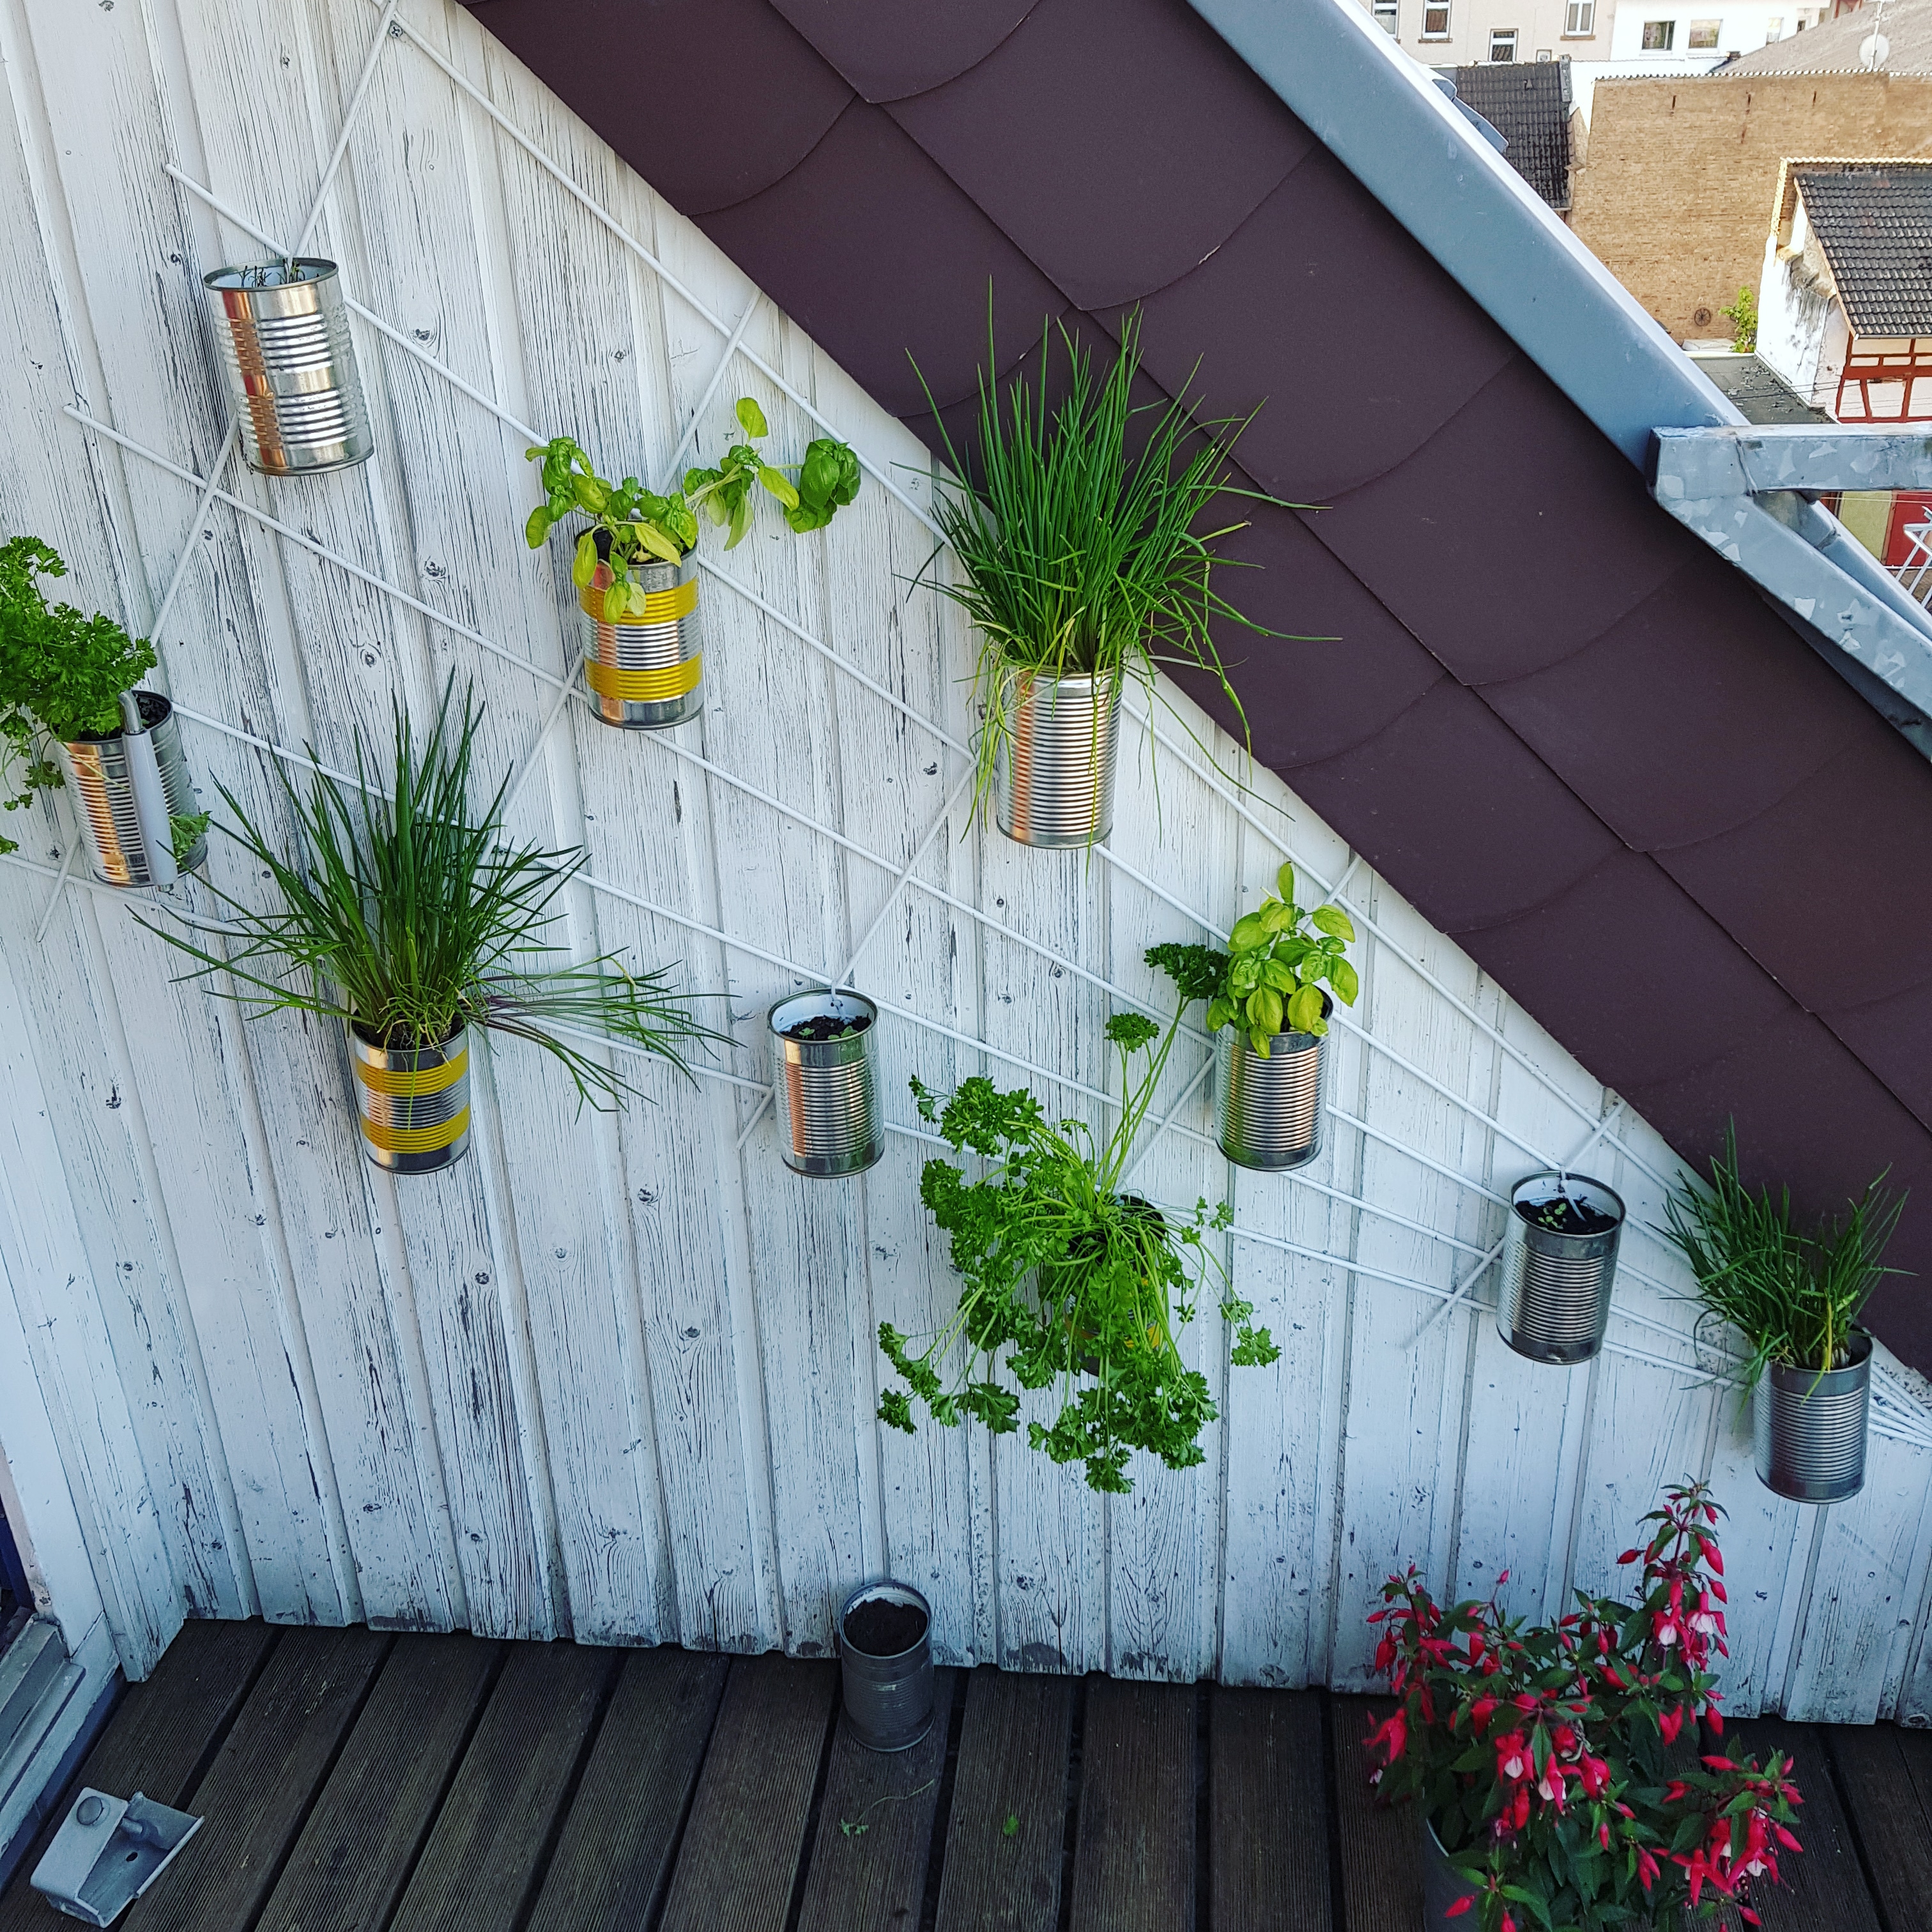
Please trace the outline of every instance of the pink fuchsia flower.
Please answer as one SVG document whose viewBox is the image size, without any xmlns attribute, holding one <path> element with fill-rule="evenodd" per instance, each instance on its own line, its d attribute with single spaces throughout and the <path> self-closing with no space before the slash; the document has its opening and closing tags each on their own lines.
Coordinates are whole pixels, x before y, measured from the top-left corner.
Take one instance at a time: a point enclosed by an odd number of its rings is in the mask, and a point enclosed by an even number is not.
<svg viewBox="0 0 1932 1932">
<path fill-rule="evenodd" d="M 1685 1706 L 1679 1705 L 1660 1714 L 1658 1720 L 1660 1732 L 1665 1742 L 1669 1744 L 1675 1743 L 1681 1731 L 1686 1713 Z"/>
<path fill-rule="evenodd" d="M 1448 1918 L 1460 1917 L 1470 1910 L 1475 1903 L 1475 1894 L 1464 1894 L 1444 1909 L 1444 1916 Z"/>
<path fill-rule="evenodd" d="M 1593 1798 L 1602 1796 L 1606 1789 L 1610 1769 L 1606 1761 L 1585 1754 L 1580 1761 L 1579 1774 L 1586 1795 Z M 1606 1825 L 1604 1828 L 1607 1844 L 1607 1828 Z"/>
<path fill-rule="evenodd" d="M 1528 1776 L 1532 1766 L 1526 1740 L 1520 1732 L 1510 1732 L 1496 1739 L 1497 1776 L 1504 1782 L 1514 1784 Z"/>
<path fill-rule="evenodd" d="M 1366 1742 L 1370 1748 L 1383 1748 L 1388 1751 L 1384 1765 L 1392 1765 L 1402 1756 L 1407 1744 L 1407 1718 L 1406 1711 L 1400 1708 L 1371 1732 Z"/>
<path fill-rule="evenodd" d="M 1468 1708 L 1472 1730 L 1480 1737 L 1498 1706 L 1498 1700 L 1492 1696 L 1486 1694 L 1475 1699 Z"/>
</svg>

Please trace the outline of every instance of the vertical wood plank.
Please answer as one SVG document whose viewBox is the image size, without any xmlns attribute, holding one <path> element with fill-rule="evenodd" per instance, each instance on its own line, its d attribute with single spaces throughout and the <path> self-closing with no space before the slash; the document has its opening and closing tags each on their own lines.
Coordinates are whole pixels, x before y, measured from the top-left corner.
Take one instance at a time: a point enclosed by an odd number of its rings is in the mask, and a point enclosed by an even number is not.
<svg viewBox="0 0 1932 1932">
<path fill-rule="evenodd" d="M 1331 1925 L 1327 1764 L 1319 1694 L 1271 1692 L 1216 1688 L 1210 1702 L 1210 1842 L 1201 1852 L 1209 1861 L 1211 1887 L 1210 1922 L 1220 1932 L 1276 1932 L 1276 1928 L 1317 1928 Z"/>
<path fill-rule="evenodd" d="M 1184 1686 L 1120 1682 L 1096 1676 L 1088 1686 L 1078 1834 L 1072 1872 L 1070 1925 L 1078 1932 L 1167 1932 L 1192 1920 L 1195 1903 L 1196 1742 L 1197 1693 Z"/>
</svg>

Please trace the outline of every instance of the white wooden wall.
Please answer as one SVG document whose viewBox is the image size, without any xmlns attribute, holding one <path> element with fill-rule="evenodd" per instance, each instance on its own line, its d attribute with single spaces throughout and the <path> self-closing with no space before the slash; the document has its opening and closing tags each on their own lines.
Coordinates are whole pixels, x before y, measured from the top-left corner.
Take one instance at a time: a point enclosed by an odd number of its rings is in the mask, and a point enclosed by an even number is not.
<svg viewBox="0 0 1932 1932">
<path fill-rule="evenodd" d="M 1365 1683 L 1365 1613 L 1386 1570 L 1413 1557 L 1443 1589 L 1480 1590 L 1506 1564 L 1515 1605 L 1556 1611 L 1572 1583 L 1604 1586 L 1660 1482 L 1706 1470 L 1730 1506 L 1736 1708 L 1932 1718 L 1925 1622 L 1932 1413 L 1916 1379 L 1888 1364 L 1865 1496 L 1829 1512 L 1778 1504 L 1757 1486 L 1721 1362 L 1693 1346 L 1682 1275 L 1650 1231 L 1670 1152 L 1268 774 L 1244 801 L 1166 718 L 1157 806 L 1136 724 L 1112 847 L 1092 856 L 1027 853 L 962 819 L 969 640 L 950 607 L 907 587 L 930 551 L 924 452 L 555 100 L 443 0 L 0 0 L 8 114 L 0 155 L 0 527 L 44 535 L 74 565 L 74 594 L 158 635 L 194 771 L 272 817 L 276 746 L 341 761 L 400 691 L 420 715 L 452 668 L 488 696 L 484 766 L 518 772 L 514 831 L 592 855 L 569 908 L 573 945 L 623 947 L 730 998 L 740 1044 L 694 1089 L 641 1063 L 654 1106 L 580 1118 L 565 1082 L 514 1043 L 478 1054 L 475 1153 L 448 1175 L 394 1184 L 360 1158 L 340 1040 L 292 1018 L 248 1027 L 174 972 L 125 899 L 76 878 L 64 802 L 34 819 L 0 887 L 0 940 L 64 1174 L 76 1246 L 27 1283 L 36 1375 L 67 1404 L 67 1457 L 125 1668 L 144 1672 L 184 1612 L 824 1654 L 838 1597 L 887 1570 L 927 1592 L 948 1660 L 1282 1684 Z M 1293 1180 L 1232 1173 L 1207 1139 L 1202 1040 L 1180 1053 L 1138 1183 L 1166 1199 L 1232 1198 L 1231 1266 L 1284 1348 L 1274 1369 L 1226 1374 L 1224 1336 L 1204 1318 L 1191 1342 L 1224 1410 L 1197 1472 L 1138 1467 L 1132 1496 L 1106 1502 L 1010 1437 L 877 1426 L 878 1322 L 921 1330 L 954 1292 L 916 1188 L 928 1154 L 904 1088 L 986 1069 L 1094 1115 L 1106 1106 L 1101 1024 L 1115 1000 L 1158 1002 L 1144 946 L 1227 927 L 1288 852 L 1343 895 L 1363 929 L 1361 1003 L 1337 1033 L 1328 1150 Z M 832 424 L 870 466 L 857 505 L 802 542 L 772 520 L 728 559 L 706 548 L 707 707 L 676 735 L 611 733 L 568 698 L 566 553 L 524 549 L 532 434 L 570 430 L 611 466 L 661 476 L 692 416 L 710 452 L 741 390 L 758 396 L 787 452 Z M 380 452 L 350 475 L 269 484 L 240 465 L 220 397 L 200 274 L 298 236 L 338 153 L 309 245 L 344 263 Z M 1574 1372 L 1532 1368 L 1502 1347 L 1471 1279 L 1500 1235 L 1502 1192 L 1528 1167 L 1580 1151 L 1632 1207 L 1609 1351 Z M 782 1168 L 764 1094 L 763 1010 L 776 995 L 847 970 L 879 1000 L 888 1154 L 862 1182 L 808 1183 Z M 1182 719 L 1232 770 L 1236 750 L 1176 697 Z M 218 838 L 214 876 L 253 889 Z"/>
</svg>

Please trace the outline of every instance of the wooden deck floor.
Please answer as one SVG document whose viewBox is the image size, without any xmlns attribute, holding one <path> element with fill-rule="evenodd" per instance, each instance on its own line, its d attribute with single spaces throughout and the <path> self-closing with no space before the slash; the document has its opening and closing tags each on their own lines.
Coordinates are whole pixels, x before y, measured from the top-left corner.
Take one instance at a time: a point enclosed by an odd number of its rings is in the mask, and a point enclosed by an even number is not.
<svg viewBox="0 0 1932 1932">
<path fill-rule="evenodd" d="M 943 1721 L 911 1752 L 882 1758 L 852 1744 L 839 1718 L 836 1664 L 661 1650 L 626 1652 L 345 1630 L 276 1630 L 257 1623 L 190 1624 L 148 1682 L 128 1690 L 76 1779 L 123 1796 L 136 1790 L 203 1816 L 203 1829 L 122 1924 L 133 1932 L 1403 1932 L 1418 1922 L 1407 1822 L 1371 1807 L 1359 1748 L 1370 1706 L 1323 1694 L 942 1672 Z M 1807 1802 L 1794 1887 L 1763 1902 L 1772 1932 L 1917 1932 L 1932 1924 L 1932 1735 L 1890 1727 L 1832 1730 L 1767 1723 L 1736 1727 L 1759 1747 L 1777 1738 L 1796 1753 Z M 0 1932 L 52 1932 L 60 1921 L 26 1883 L 38 1849 L 0 1900 Z"/>
</svg>

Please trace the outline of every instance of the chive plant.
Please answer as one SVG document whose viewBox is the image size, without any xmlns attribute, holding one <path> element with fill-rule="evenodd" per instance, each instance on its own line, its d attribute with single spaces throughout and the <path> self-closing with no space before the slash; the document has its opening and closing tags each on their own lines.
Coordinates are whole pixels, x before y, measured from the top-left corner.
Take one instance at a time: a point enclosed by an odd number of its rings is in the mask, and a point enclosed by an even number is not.
<svg viewBox="0 0 1932 1932">
<path fill-rule="evenodd" d="M 1733 1128 L 1722 1154 L 1713 1160 L 1708 1192 L 1683 1177 L 1664 1202 L 1667 1232 L 1691 1266 L 1706 1310 L 1738 1331 L 1750 1349 L 1744 1380 L 1748 1392 L 1769 1364 L 1822 1373 L 1850 1365 L 1852 1330 L 1868 1298 L 1886 1274 L 1900 1272 L 1883 1265 L 1881 1256 L 1897 1226 L 1904 1202 L 1884 1192 L 1882 1174 L 1840 1216 L 1807 1234 L 1796 1226 L 1788 1188 L 1774 1202 L 1768 1188 L 1753 1192 L 1741 1180 Z"/>
<path fill-rule="evenodd" d="M 218 921 L 184 920 L 191 937 L 150 928 L 199 963 L 188 975 L 242 1005 L 248 1018 L 290 1009 L 346 1022 L 372 1044 L 404 1051 L 441 1044 L 466 1024 L 526 1040 L 552 1055 L 593 1106 L 616 1106 L 637 1089 L 560 1034 L 587 1032 L 664 1058 L 690 1077 L 681 1048 L 691 1042 L 723 1038 L 696 1021 L 664 969 L 634 974 L 614 952 L 577 964 L 542 934 L 562 916 L 558 899 L 588 854 L 505 843 L 501 824 L 508 776 L 480 814 L 467 808 L 480 711 L 466 694 L 459 716 L 452 712 L 452 679 L 424 740 L 397 702 L 391 770 L 378 772 L 358 731 L 353 782 L 317 770 L 304 796 L 278 766 L 278 776 L 304 849 L 299 860 L 287 859 L 224 786 L 221 790 L 247 857 L 273 883 L 272 904 L 261 910 L 211 885 L 226 916 Z"/>
<path fill-rule="evenodd" d="M 1130 678 L 1152 694 L 1160 664 L 1180 664 L 1210 672 L 1246 731 L 1246 718 L 1210 632 L 1217 618 L 1265 636 L 1280 636 L 1244 616 L 1213 586 L 1216 544 L 1246 526 L 1240 520 L 1203 530 L 1222 498 L 1279 500 L 1232 482 L 1228 451 L 1252 417 L 1197 422 L 1186 397 L 1136 405 L 1132 394 L 1142 364 L 1138 314 L 1129 314 L 1112 368 L 1096 376 L 1090 352 L 1057 323 L 1043 332 L 1036 386 L 1022 374 L 1003 400 L 990 364 L 980 373 L 976 463 L 962 454 L 939 422 L 951 477 L 939 479 L 934 517 L 964 573 L 962 583 L 934 574 L 930 561 L 920 580 L 961 605 L 982 635 L 971 693 L 986 722 L 978 742 L 974 808 L 983 808 L 1010 728 L 1004 698 L 1015 674 L 1097 678 L 1118 694 Z M 1056 327 L 1067 367 L 1066 392 L 1057 407 L 1048 404 Z"/>
</svg>

